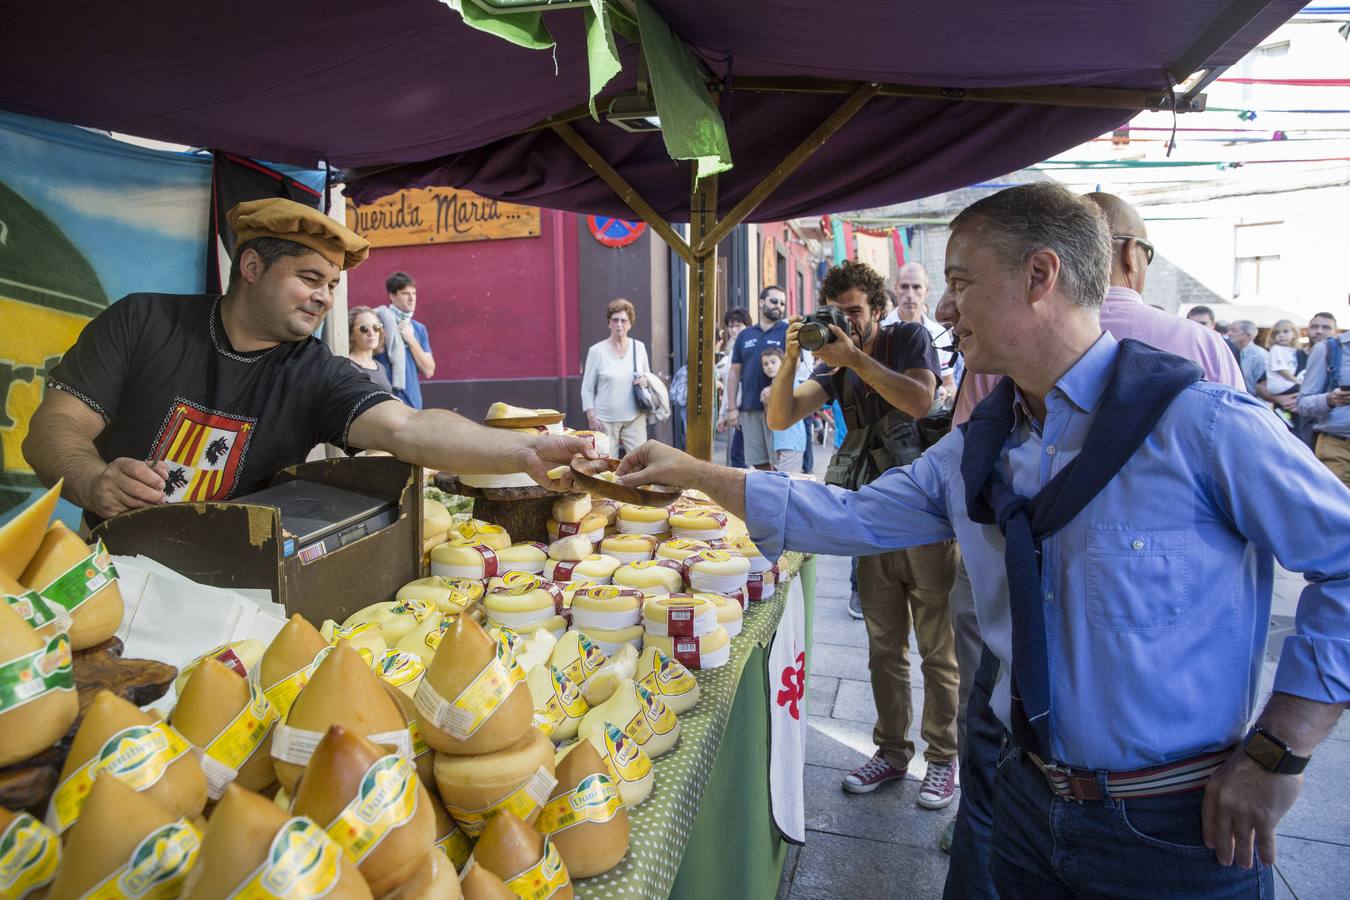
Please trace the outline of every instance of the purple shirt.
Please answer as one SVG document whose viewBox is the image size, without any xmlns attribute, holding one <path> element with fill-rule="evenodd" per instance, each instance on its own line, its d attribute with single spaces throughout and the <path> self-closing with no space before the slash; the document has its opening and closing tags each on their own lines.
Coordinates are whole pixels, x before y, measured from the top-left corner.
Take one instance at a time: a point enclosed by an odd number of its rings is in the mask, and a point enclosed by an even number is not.
<svg viewBox="0 0 1350 900">
<path fill-rule="evenodd" d="M 1204 371 L 1206 380 L 1246 391 L 1246 384 L 1233 352 L 1218 333 L 1189 320 L 1168 314 L 1144 303 L 1140 295 L 1130 288 L 1112 285 L 1107 290 L 1099 315 L 1101 328 L 1118 340 L 1130 338 L 1196 362 Z M 969 374 L 954 410 L 953 424 L 958 425 L 967 420 L 975 405 L 984 398 L 1002 376 Z"/>
</svg>

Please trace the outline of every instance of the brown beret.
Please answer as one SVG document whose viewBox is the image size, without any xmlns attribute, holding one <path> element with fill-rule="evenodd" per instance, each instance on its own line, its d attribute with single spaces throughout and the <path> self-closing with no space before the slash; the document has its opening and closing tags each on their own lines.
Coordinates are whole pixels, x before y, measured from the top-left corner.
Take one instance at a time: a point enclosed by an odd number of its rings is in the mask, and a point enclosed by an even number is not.
<svg viewBox="0 0 1350 900">
<path fill-rule="evenodd" d="M 249 240 L 266 237 L 288 240 L 308 247 L 341 269 L 350 269 L 365 260 L 369 251 L 369 242 L 334 219 L 315 209 L 285 198 L 270 198 L 242 202 L 233 207 L 228 214 L 228 221 L 236 236 L 235 251 Z"/>
</svg>

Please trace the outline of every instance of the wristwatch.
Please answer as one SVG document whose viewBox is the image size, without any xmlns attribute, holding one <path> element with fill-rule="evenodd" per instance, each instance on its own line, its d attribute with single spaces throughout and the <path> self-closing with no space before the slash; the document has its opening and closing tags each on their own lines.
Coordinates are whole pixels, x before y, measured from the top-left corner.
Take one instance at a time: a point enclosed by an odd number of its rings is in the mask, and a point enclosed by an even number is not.
<svg viewBox="0 0 1350 900">
<path fill-rule="evenodd" d="M 1275 774 L 1298 774 L 1304 771 L 1311 757 L 1301 757 L 1294 754 L 1288 745 L 1259 726 L 1255 726 L 1248 733 L 1243 743 L 1243 749 L 1247 756 L 1263 768 Z"/>
</svg>

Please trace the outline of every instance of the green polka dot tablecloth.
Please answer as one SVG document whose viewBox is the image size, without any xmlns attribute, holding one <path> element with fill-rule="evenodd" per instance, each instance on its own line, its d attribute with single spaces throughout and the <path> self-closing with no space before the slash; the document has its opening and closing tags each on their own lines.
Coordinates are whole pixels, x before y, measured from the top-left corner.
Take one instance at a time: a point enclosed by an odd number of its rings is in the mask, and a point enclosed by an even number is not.
<svg viewBox="0 0 1350 900">
<path fill-rule="evenodd" d="M 676 748 L 654 761 L 655 777 L 653 792 L 637 809 L 630 809 L 631 834 L 629 854 L 617 867 L 601 875 L 573 882 L 577 897 L 663 900 L 669 896 L 722 739 L 746 662 L 756 646 L 766 647 L 775 632 L 784 611 L 788 583 L 797 576 L 803 562 L 802 554 L 789 552 L 780 561 L 780 583 L 772 599 L 747 605 L 742 632 L 732 639 L 729 663 L 717 669 L 695 672 L 701 690 L 697 706 L 680 717 L 680 739 Z"/>
</svg>

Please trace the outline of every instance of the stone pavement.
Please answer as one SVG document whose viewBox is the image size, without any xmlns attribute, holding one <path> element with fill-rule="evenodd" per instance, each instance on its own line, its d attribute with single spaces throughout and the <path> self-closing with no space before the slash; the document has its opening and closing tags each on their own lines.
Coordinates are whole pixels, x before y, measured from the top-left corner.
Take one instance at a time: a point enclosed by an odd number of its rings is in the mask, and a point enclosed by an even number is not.
<svg viewBox="0 0 1350 900">
<path fill-rule="evenodd" d="M 919 809 L 915 802 L 923 765 L 917 713 L 922 703 L 922 675 L 917 654 L 911 654 L 915 717 L 909 735 L 918 748 L 908 781 L 888 785 L 869 795 L 846 795 L 839 785 L 845 773 L 872 755 L 871 733 L 875 715 L 868 676 L 864 625 L 847 614 L 849 565 L 847 559 L 819 556 L 813 651 L 808 686 L 808 727 L 806 767 L 806 845 L 791 849 L 780 888 L 778 900 L 940 898 L 949 858 L 936 847 L 946 822 L 955 815 L 956 805 L 936 812 Z M 1301 797 L 1279 828 L 1276 897 L 1310 900 L 1350 897 L 1350 779 L 1350 718 L 1344 718 L 1310 764 Z M 1301 580 L 1286 573 L 1278 582 L 1259 707 L 1265 703 L 1282 640 L 1290 630 Z"/>
</svg>

